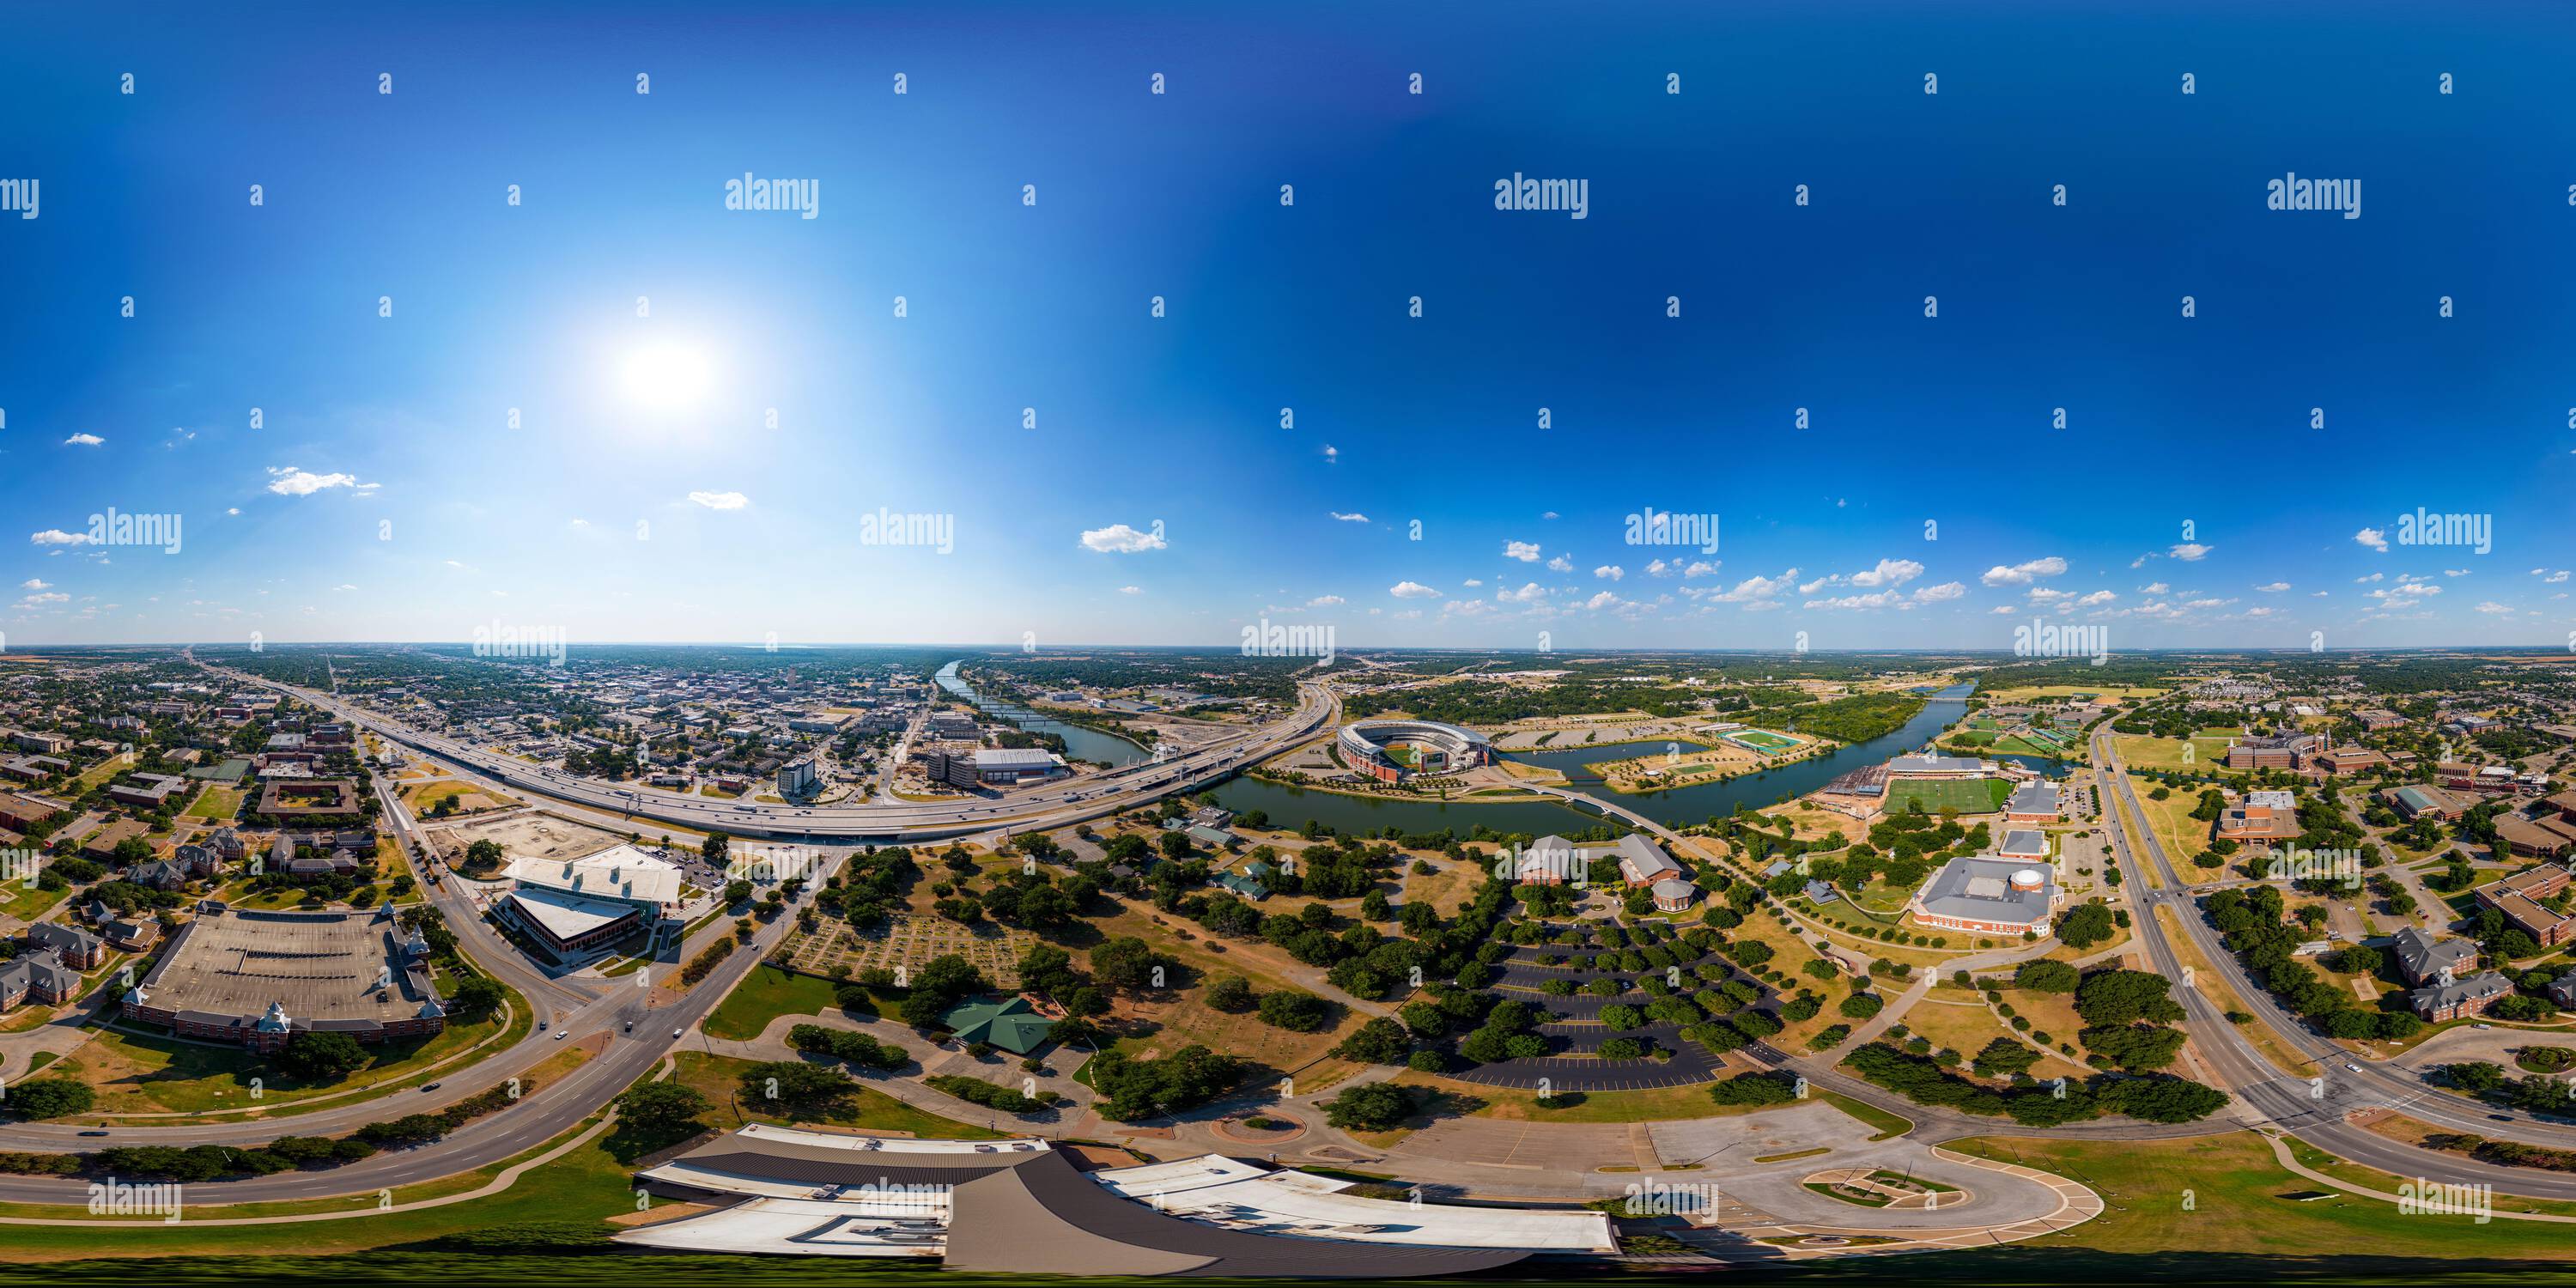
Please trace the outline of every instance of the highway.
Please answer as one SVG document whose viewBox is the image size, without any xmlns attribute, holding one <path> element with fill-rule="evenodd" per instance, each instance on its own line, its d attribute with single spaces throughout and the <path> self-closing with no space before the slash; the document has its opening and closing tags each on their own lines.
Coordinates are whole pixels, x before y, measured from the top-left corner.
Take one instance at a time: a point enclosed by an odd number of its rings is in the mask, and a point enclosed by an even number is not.
<svg viewBox="0 0 2576 1288">
<path fill-rule="evenodd" d="M 467 957 L 517 990 L 550 1026 L 509 1049 L 441 1075 L 437 1092 L 406 1091 L 283 1116 L 198 1125 L 114 1127 L 106 1138 L 82 1137 L 77 1123 L 21 1122 L 0 1125 L 0 1151 L 66 1152 L 120 1145 L 257 1145 L 284 1135 L 341 1135 L 369 1122 L 438 1109 L 479 1094 L 543 1062 L 568 1044 L 605 1034 L 606 1048 L 561 1080 L 534 1089 L 524 1101 L 424 1146 L 389 1151 L 340 1167 L 190 1185 L 210 1205 L 335 1197 L 411 1185 L 493 1165 L 569 1130 L 656 1066 L 741 981 L 793 926 L 796 913 L 848 853 L 829 849 L 815 881 L 782 913 L 675 1003 L 654 1007 L 651 977 L 675 975 L 676 967 L 651 967 L 614 981 L 576 982 L 546 975 L 486 924 L 462 881 L 426 879 L 440 867 L 384 775 L 377 777 L 384 816 Z M 1225 774 L 1303 739 L 1338 715 L 1339 699 L 1320 683 L 1307 683 L 1295 716 L 1159 765 L 1138 765 L 1037 794 L 1063 807 L 1008 826 L 1058 827 L 1142 803 Z M 313 691 L 270 685 L 398 742 L 535 794 L 559 794 L 594 809 L 651 817 L 602 788 L 507 757 L 422 735 Z M 872 820 L 864 833 L 841 819 L 949 812 L 946 835 L 998 829 L 1005 820 L 969 818 L 986 808 L 970 803 L 828 810 L 761 809 L 762 816 L 791 817 L 798 837 L 923 839 L 919 824 L 900 824 L 888 835 Z M 84 1181 L 0 1176 L 0 1203 L 67 1203 L 87 1194 Z M 720 918 L 682 948 L 681 962 L 733 928 Z M 745 832 L 734 811 L 710 800 L 724 832 Z M 220 672 L 239 683 L 264 684 L 257 677 Z M 1112 790 L 1099 787 L 1109 776 L 1122 779 Z M 810 818 L 835 816 L 819 829 Z"/>
<path fill-rule="evenodd" d="M 229 680 L 286 693 L 341 720 L 438 760 L 470 769 L 510 788 L 635 819 L 650 819 L 704 831 L 813 843 L 897 843 L 942 839 L 1003 830 L 1053 829 L 1097 818 L 1231 775 L 1243 767 L 1285 750 L 1337 722 L 1341 703 L 1322 682 L 1301 682 L 1299 708 L 1283 721 L 1233 734 L 1160 763 L 1148 761 L 994 798 L 976 797 L 934 802 L 873 801 L 823 806 L 762 805 L 674 794 L 646 787 L 629 788 L 550 769 L 510 755 L 409 727 L 330 695 L 217 668 Z"/>
<path fill-rule="evenodd" d="M 2451 1094 L 2422 1082 L 2410 1074 L 2355 1057 L 2314 1032 L 2255 984 L 2203 919 L 2152 828 L 2106 732 L 2095 731 L 2092 751 L 2103 781 L 2135 820 L 2147 861 L 2133 852 L 2124 828 L 2107 819 L 2115 853 L 2136 908 L 2133 927 L 2156 972 L 2181 984 L 2189 977 L 2154 908 L 2170 905 L 2202 961 L 2210 963 L 2253 1014 L 2307 1060 L 2298 1076 L 2283 1072 L 2262 1056 L 2203 990 L 2185 985 L 2174 990 L 2187 1012 L 2195 1048 L 2254 1117 L 2338 1156 L 2404 1177 L 2426 1177 L 2447 1183 L 2490 1183 L 2500 1192 L 2548 1199 L 2576 1199 L 2576 1175 L 2487 1165 L 2460 1155 L 2410 1147 L 2345 1121 L 2354 1112 L 2388 1108 L 2444 1129 L 2562 1149 L 2576 1148 L 2576 1127 L 2552 1124 Z M 2163 884 L 2160 890 L 2146 879 L 2149 859 Z"/>
</svg>

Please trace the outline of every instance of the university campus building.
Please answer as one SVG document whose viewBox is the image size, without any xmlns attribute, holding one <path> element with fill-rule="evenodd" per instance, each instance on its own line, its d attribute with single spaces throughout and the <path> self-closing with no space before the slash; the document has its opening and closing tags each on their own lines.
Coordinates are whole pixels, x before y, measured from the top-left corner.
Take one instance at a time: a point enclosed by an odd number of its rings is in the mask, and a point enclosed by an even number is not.
<svg viewBox="0 0 2576 1288">
<path fill-rule="evenodd" d="M 178 929 L 155 967 L 122 997 L 122 1009 L 128 1018 L 169 1027 L 180 1037 L 240 1045 L 263 1054 L 282 1050 L 298 1032 L 340 1032 L 369 1043 L 438 1033 L 446 1017 L 428 970 L 428 945 L 418 932 L 402 933 L 388 906 L 372 914 L 207 910 Z"/>
<path fill-rule="evenodd" d="M 681 904 L 684 885 L 680 868 L 623 843 L 589 855 L 567 859 L 519 859 L 511 865 L 513 888 L 492 905 L 512 925 L 534 937 L 561 960 L 607 947 L 641 931 L 654 936 L 645 951 L 649 953 L 682 929 L 674 914 Z"/>
</svg>

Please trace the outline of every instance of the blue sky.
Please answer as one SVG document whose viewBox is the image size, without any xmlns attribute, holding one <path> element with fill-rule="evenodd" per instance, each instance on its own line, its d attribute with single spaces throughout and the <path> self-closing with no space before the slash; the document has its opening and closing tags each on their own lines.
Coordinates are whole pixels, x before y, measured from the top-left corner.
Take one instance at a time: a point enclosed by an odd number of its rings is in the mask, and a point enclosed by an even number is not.
<svg viewBox="0 0 2576 1288">
<path fill-rule="evenodd" d="M 1231 642 L 1254 620 L 1333 625 L 1342 645 L 1624 646 L 2006 648 L 2032 618 L 2107 626 L 2113 647 L 2566 643 L 2576 628 L 2576 365 L 2576 112 L 2565 96 L 2576 14 L 2539 4 L 2439 16 L 2382 5 L 2173 6 L 2152 24 L 2068 5 L 1704 6 L 1113 6 L 1076 18 L 1051 5 L 679 6 L 200 7 L 19 5 L 0 56 L 0 178 L 39 180 L 39 215 L 0 214 L 0 623 L 9 643 L 467 638 L 487 623 L 562 629 L 571 640 Z M 2266 209 L 2266 182 L 2289 174 L 2360 181 L 2361 215 Z M 1516 174 L 1586 181 L 1587 215 L 1494 209 L 1494 182 Z M 1649 509 L 1718 519 L 1716 552 L 1627 544 L 1627 518 Z M 818 214 L 725 209 L 726 180 L 812 179 Z M 109 511 L 180 519 L 180 549 L 74 541 Z M 2407 544 L 2401 514 L 2483 515 L 2487 547 Z M 950 551 L 871 541 L 877 513 L 946 516 Z"/>
</svg>

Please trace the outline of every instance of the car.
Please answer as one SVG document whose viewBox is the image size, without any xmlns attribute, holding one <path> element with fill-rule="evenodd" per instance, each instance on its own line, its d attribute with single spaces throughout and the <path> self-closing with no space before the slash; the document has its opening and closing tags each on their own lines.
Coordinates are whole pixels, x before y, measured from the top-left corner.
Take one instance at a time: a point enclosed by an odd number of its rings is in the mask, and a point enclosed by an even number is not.
<svg viewBox="0 0 2576 1288">
<path fill-rule="evenodd" d="M 2490 1120 L 2504 1122 L 2513 1122 L 2511 1115 L 2501 1114 L 2491 1114 L 2487 1116 Z"/>
<path fill-rule="evenodd" d="M 683 1030 L 675 1028 L 670 1035 L 674 1039 L 680 1039 L 683 1035 Z"/>
<path fill-rule="evenodd" d="M 100 1129 L 92 1129 L 79 1132 L 79 1135 L 83 1137 L 103 1137 L 109 1134 L 108 1130 Z"/>
<path fill-rule="evenodd" d="M 2345 1066 L 2348 1071 L 2356 1073 L 2362 1072 L 2361 1068 L 2357 1063 L 2347 1062 Z"/>
<path fill-rule="evenodd" d="M 622 1031 L 631 1032 L 634 1026 L 632 1021 L 625 1021 Z"/>
<path fill-rule="evenodd" d="M 546 1031 L 550 1026 L 550 1021 L 541 1019 L 537 1027 L 539 1031 Z"/>
<path fill-rule="evenodd" d="M 2491 1028 L 2491 1025 L 2484 1023 L 2478 1023 L 2472 1026 L 2477 1030 L 2486 1030 Z"/>
<path fill-rule="evenodd" d="M 555 1031 L 554 1040 L 559 1041 L 564 1040 L 567 1035 L 567 1031 Z"/>
<path fill-rule="evenodd" d="M 418 1089 L 423 1092 L 431 1092 L 437 1090 L 442 1084 L 436 1081 L 434 1081 L 423 1085 Z"/>
</svg>

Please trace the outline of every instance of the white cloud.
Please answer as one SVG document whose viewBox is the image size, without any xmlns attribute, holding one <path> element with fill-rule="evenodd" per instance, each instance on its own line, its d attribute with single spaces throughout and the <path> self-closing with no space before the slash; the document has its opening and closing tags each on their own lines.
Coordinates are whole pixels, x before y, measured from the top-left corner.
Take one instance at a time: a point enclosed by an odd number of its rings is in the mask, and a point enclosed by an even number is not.
<svg viewBox="0 0 2576 1288">
<path fill-rule="evenodd" d="M 54 585 L 40 579 L 32 578 L 22 583 L 22 589 L 30 591 L 43 591 L 52 589 Z"/>
<path fill-rule="evenodd" d="M 2492 601 L 2483 601 L 2475 606 L 2475 611 L 2482 613 L 2495 615 L 2510 614 L 2513 610 L 2508 606 Z"/>
<path fill-rule="evenodd" d="M 1337 464 L 1339 452 L 1337 448 L 1327 443 L 1322 449 L 1322 453 L 1329 464 Z"/>
<path fill-rule="evenodd" d="M 359 588 L 352 584 L 343 584 L 332 588 L 337 592 L 348 592 L 355 591 Z"/>
<path fill-rule="evenodd" d="M 2443 575 L 2447 577 L 2457 577 L 2469 575 L 2470 569 L 2443 569 Z"/>
<path fill-rule="evenodd" d="M 2281 581 L 2274 582 L 2255 587 L 2258 591 L 2266 593 L 2278 593 L 2291 589 L 2291 584 Z"/>
<path fill-rule="evenodd" d="M 2556 570 L 2542 577 L 2544 584 L 2555 584 L 2565 582 L 2569 579 L 2571 573 L 2567 570 Z"/>
<path fill-rule="evenodd" d="M 1644 569 L 1645 574 L 1656 577 L 1670 577 L 1679 571 L 1679 566 L 1659 558 L 1651 561 Z"/>
<path fill-rule="evenodd" d="M 356 491 L 375 490 L 380 484 L 359 482 L 353 475 L 343 473 L 315 474 L 290 465 L 285 467 L 268 467 L 266 471 L 271 480 L 267 485 L 267 491 L 277 495 L 302 496 L 329 489 L 346 487 Z"/>
<path fill-rule="evenodd" d="M 1544 602 L 1548 594 L 1547 589 L 1534 582 L 1530 582 L 1515 590 L 1507 587 L 1498 590 L 1496 598 L 1503 602 L 1532 604 Z"/>
<path fill-rule="evenodd" d="M 226 512 L 227 516 L 239 516 L 241 512 L 238 508 L 228 508 Z"/>
<path fill-rule="evenodd" d="M 2111 602 L 2118 597 L 2114 592 L 2103 589 L 2085 595 L 2076 601 L 2078 606 L 2095 606 Z"/>
<path fill-rule="evenodd" d="M 1081 545 L 1094 552 L 1129 554 L 1168 548 L 1168 543 L 1160 531 L 1142 532 L 1122 522 L 1099 529 L 1083 531 L 1080 538 Z"/>
<path fill-rule="evenodd" d="M 1989 610 L 1991 615 L 2004 615 L 2015 614 L 2018 610 L 2011 604 L 2001 604 Z"/>
<path fill-rule="evenodd" d="M 1683 572 L 1685 579 L 1693 579 L 1715 575 L 1721 566 L 1723 561 L 1703 561 L 1693 561 Z"/>
<path fill-rule="evenodd" d="M 1143 593 L 1142 588 L 1134 585 L 1127 585 L 1119 588 L 1119 593 L 1129 595 L 1139 595 Z"/>
<path fill-rule="evenodd" d="M 1851 584 L 1865 588 L 1871 588 L 1900 586 L 1922 574 L 1925 566 L 1916 561 L 1881 559 L 1872 569 L 1851 575 Z M 2064 562 L 2058 560 L 2061 570 Z"/>
<path fill-rule="evenodd" d="M 46 592 L 26 596 L 20 602 L 21 606 L 34 606 L 65 603 L 69 601 L 69 595 L 59 592 Z"/>
<path fill-rule="evenodd" d="M 1547 561 L 1545 567 L 1552 571 L 1563 573 L 1573 571 L 1574 565 L 1569 556 L 1561 554 Z"/>
<path fill-rule="evenodd" d="M 1919 602 L 1941 602 L 1959 599 L 1965 594 L 1965 584 L 1955 581 L 1918 588 L 1914 593 L 1914 598 Z"/>
<path fill-rule="evenodd" d="M 1593 575 L 1598 579 L 1606 579 L 1614 581 L 1622 580 L 1624 576 L 1624 569 L 1615 565 L 1603 565 L 1593 570 Z"/>
<path fill-rule="evenodd" d="M 2028 593 L 2028 598 L 2035 603 L 2047 603 L 2069 598 L 2074 593 L 2049 587 L 2033 586 Z"/>
<path fill-rule="evenodd" d="M 2062 557 L 2050 556 L 2010 566 L 1998 565 L 1988 570 L 1982 577 L 1984 584 L 1991 586 L 2016 585 L 2028 584 L 2040 578 L 2061 575 L 2069 567 Z"/>
<path fill-rule="evenodd" d="M 2138 593 L 2150 595 L 2161 595 L 2169 593 L 2170 589 L 2168 583 L 2157 581 L 2138 588 Z"/>
<path fill-rule="evenodd" d="M 1338 521 L 1361 523 L 1369 522 L 1368 516 L 1362 513 L 1346 513 L 1335 511 L 1329 512 L 1331 518 Z"/>
<path fill-rule="evenodd" d="M 1623 603 L 1613 592 L 1604 589 L 1586 601 L 1585 607 L 1592 610 L 1599 610 L 1618 607 Z"/>
<path fill-rule="evenodd" d="M 1343 597 L 1336 595 L 1322 595 L 1307 601 L 1306 606 L 1312 608 L 1342 605 L 1346 602 Z"/>
<path fill-rule="evenodd" d="M 1540 558 L 1541 550 L 1538 544 L 1507 540 L 1503 551 L 1504 557 L 1524 562 L 1535 562 Z"/>
<path fill-rule="evenodd" d="M 2385 579 L 2384 573 L 2376 572 L 2355 579 L 2355 584 L 2364 584 L 2380 582 Z"/>
<path fill-rule="evenodd" d="M 72 434 L 63 441 L 65 445 L 88 446 L 95 446 L 102 445 L 105 440 L 99 436 L 85 432 Z"/>
<path fill-rule="evenodd" d="M 2388 552 L 2389 546 L 2383 530 L 2369 527 L 2364 527 L 2355 533 L 2352 539 L 2357 543 L 2383 553 Z"/>
<path fill-rule="evenodd" d="M 730 511 L 746 508 L 749 503 L 747 496 L 737 491 L 716 492 L 699 490 L 688 493 L 687 500 L 703 507 L 721 511 Z"/>
<path fill-rule="evenodd" d="M 1718 602 L 1727 602 L 1777 607 L 1772 601 L 1780 594 L 1793 588 L 1796 584 L 1797 569 L 1791 568 L 1774 578 L 1766 578 L 1758 575 L 1742 580 L 1731 590 L 1710 597 Z"/>
<path fill-rule="evenodd" d="M 1444 602 L 1442 609 L 1444 615 L 1471 616 L 1485 615 L 1492 611 L 1492 604 L 1480 599 L 1455 599 Z"/>
<path fill-rule="evenodd" d="M 31 534 L 32 543 L 41 546 L 77 546 L 91 543 L 91 537 L 84 533 L 71 533 L 56 529 L 48 529 Z"/>
<path fill-rule="evenodd" d="M 1480 578 L 1468 578 L 1463 583 L 1466 587 L 1475 588 L 1481 587 L 1486 583 Z"/>
<path fill-rule="evenodd" d="M 2170 547 L 2168 553 L 2170 557 L 2186 562 L 2197 561 L 2203 558 L 2214 547 L 2196 543 L 2182 543 Z"/>
<path fill-rule="evenodd" d="M 1407 579 L 1390 588 L 1389 592 L 1393 597 L 1410 599 L 1439 597 L 1441 593 L 1435 589 Z"/>
<path fill-rule="evenodd" d="M 1560 517 L 1557 511 L 1550 510 L 1542 513 L 1540 517 L 1544 520 L 1553 520 Z"/>
</svg>

